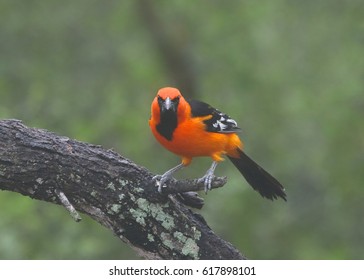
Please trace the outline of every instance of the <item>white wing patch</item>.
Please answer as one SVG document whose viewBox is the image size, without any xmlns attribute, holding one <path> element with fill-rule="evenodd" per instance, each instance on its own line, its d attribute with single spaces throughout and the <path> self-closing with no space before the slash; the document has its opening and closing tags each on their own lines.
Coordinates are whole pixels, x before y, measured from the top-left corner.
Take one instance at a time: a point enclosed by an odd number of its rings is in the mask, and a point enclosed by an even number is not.
<svg viewBox="0 0 364 280">
<path fill-rule="evenodd" d="M 219 133 L 235 133 L 240 131 L 240 129 L 237 125 L 236 121 L 231 118 L 227 115 L 216 109 L 206 103 L 200 101 L 194 100 L 190 100 L 188 101 L 191 106 L 192 112 L 192 117 L 201 117 L 212 116 L 207 119 L 203 121 L 205 125 L 205 128 L 207 131 Z"/>
<path fill-rule="evenodd" d="M 217 131 L 221 131 L 222 132 L 228 130 L 226 129 L 230 130 L 237 127 L 237 122 L 234 120 L 228 117 L 226 114 L 219 112 L 218 116 L 219 117 L 215 119 L 214 123 L 212 123 L 212 125 Z"/>
<path fill-rule="evenodd" d="M 227 125 L 218 120 L 217 119 L 216 123 L 213 124 L 213 128 L 214 127 L 218 129 L 223 131 L 224 130 L 227 128 Z"/>
</svg>

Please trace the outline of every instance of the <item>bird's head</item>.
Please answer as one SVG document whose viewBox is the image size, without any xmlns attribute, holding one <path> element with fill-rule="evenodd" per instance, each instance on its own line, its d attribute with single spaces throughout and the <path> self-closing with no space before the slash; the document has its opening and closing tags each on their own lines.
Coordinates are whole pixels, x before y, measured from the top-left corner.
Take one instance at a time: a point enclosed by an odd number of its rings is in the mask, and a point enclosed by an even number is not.
<svg viewBox="0 0 364 280">
<path fill-rule="evenodd" d="M 179 90 L 175 88 L 171 87 L 164 87 L 159 90 L 156 97 L 156 102 L 157 100 L 161 113 L 163 113 L 169 111 L 176 113 L 177 113 L 178 106 L 180 102 L 180 99 L 183 98 Z"/>
</svg>

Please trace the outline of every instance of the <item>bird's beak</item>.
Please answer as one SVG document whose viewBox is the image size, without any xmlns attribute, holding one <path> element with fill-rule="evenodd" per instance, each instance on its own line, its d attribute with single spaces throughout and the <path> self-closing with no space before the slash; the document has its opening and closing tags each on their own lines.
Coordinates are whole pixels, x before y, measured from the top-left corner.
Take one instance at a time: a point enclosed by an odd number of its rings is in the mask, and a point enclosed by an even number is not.
<svg viewBox="0 0 364 280">
<path fill-rule="evenodd" d="M 168 110 L 174 109 L 174 105 L 169 97 L 167 97 L 164 102 L 164 106 L 165 110 L 170 111 Z"/>
<path fill-rule="evenodd" d="M 179 102 L 179 98 L 173 99 L 172 99 L 169 97 L 165 98 L 167 99 L 158 98 L 158 102 L 160 109 L 161 112 L 171 112 L 176 113 L 177 111 L 178 104 Z"/>
</svg>

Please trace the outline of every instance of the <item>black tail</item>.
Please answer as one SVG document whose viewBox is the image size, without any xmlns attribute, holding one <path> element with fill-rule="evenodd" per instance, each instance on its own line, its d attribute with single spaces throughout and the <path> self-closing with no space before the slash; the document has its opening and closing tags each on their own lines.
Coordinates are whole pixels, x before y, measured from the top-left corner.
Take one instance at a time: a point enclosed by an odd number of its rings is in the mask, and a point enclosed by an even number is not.
<svg viewBox="0 0 364 280">
<path fill-rule="evenodd" d="M 261 167 L 249 157 L 242 151 L 239 148 L 238 151 L 241 158 L 228 157 L 250 185 L 264 197 L 272 200 L 280 197 L 286 201 L 286 194 L 284 191 L 284 187 L 272 176 Z"/>
</svg>

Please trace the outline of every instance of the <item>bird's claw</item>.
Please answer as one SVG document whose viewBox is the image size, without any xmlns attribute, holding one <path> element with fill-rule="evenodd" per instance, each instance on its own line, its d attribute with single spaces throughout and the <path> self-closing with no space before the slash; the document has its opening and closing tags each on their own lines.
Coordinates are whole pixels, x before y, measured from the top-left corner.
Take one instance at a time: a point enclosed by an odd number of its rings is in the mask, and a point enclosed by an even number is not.
<svg viewBox="0 0 364 280">
<path fill-rule="evenodd" d="M 162 189 L 163 187 L 167 187 L 166 182 L 169 178 L 166 176 L 161 175 L 157 175 L 152 178 L 152 180 L 155 182 L 155 186 L 159 187 L 158 188 L 158 192 L 161 193 L 162 193 Z"/>
<path fill-rule="evenodd" d="M 211 186 L 213 178 L 214 178 L 214 174 L 206 174 L 206 175 L 201 178 L 200 178 L 198 182 L 201 183 L 199 182 L 204 182 L 204 189 L 206 195 L 211 189 L 213 187 Z"/>
</svg>

